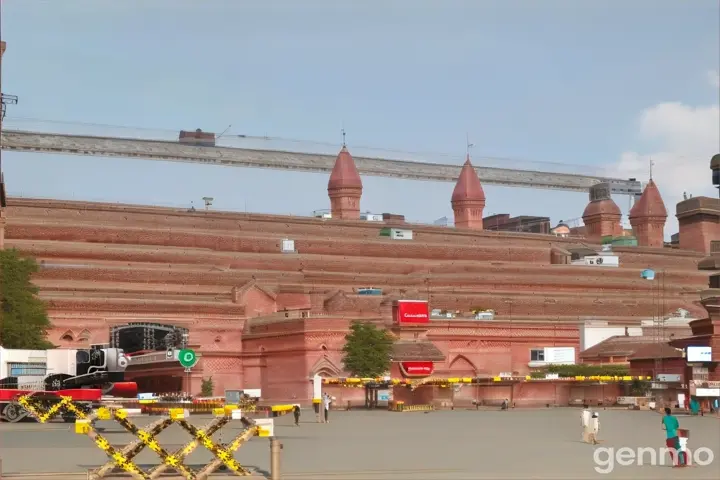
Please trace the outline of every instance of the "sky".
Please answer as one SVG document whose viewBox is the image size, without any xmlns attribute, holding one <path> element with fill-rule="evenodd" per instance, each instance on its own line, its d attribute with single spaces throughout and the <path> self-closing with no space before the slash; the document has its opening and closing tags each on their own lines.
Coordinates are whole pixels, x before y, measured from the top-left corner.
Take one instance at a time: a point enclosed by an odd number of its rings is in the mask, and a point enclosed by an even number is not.
<svg viewBox="0 0 720 480">
<path fill-rule="evenodd" d="M 2 92 L 19 96 L 19 104 L 9 106 L 3 128 L 85 134 L 174 139 L 181 128 L 221 132 L 226 145 L 332 152 L 340 149 L 343 127 L 351 153 L 462 164 L 470 139 L 474 164 L 648 179 L 650 160 L 654 162 L 653 174 L 670 212 L 665 235 L 676 233 L 675 204 L 686 194 L 715 196 L 709 169 L 710 156 L 720 151 L 720 7 L 717 0 L 610 0 L 602 2 L 575 0 L 413 0 L 243 0 L 3 0 L 1 38 L 8 43 L 2 66 Z M 215 209 L 301 215 L 328 208 L 327 175 L 149 161 L 3 152 L 3 168 L 9 195 L 178 206 L 202 205 L 203 196 L 213 196 Z M 408 220 L 428 223 L 452 213 L 450 202 L 453 184 L 365 177 L 361 210 L 404 214 Z M 581 218 L 588 194 L 485 185 L 487 214 L 550 216 L 553 222 Z M 626 197 L 614 198 L 625 214 L 631 203 Z M 242 140 L 238 135 L 269 137 L 265 140 Z"/>
</svg>

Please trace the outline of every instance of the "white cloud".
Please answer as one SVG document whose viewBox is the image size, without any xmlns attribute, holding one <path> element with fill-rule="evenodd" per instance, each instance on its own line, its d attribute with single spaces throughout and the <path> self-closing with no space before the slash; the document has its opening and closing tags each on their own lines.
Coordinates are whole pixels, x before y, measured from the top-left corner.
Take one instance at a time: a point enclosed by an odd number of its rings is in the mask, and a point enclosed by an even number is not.
<svg viewBox="0 0 720 480">
<path fill-rule="evenodd" d="M 634 177 L 647 182 L 651 158 L 654 164 L 653 177 L 661 192 L 668 211 L 668 221 L 666 225 L 666 237 L 678 231 L 678 223 L 675 217 L 675 206 L 683 197 L 684 192 L 697 196 L 716 196 L 717 194 L 711 182 L 709 163 L 712 156 L 720 151 L 720 108 L 717 104 L 713 105 L 695 107 L 679 103 L 661 103 L 646 109 L 640 114 L 637 134 L 639 140 L 652 140 L 656 147 L 655 151 L 640 152 L 636 151 L 627 151 L 622 154 L 618 162 L 611 168 L 612 174 L 625 178 Z M 712 81 L 719 82 L 716 71 Z"/>
</svg>

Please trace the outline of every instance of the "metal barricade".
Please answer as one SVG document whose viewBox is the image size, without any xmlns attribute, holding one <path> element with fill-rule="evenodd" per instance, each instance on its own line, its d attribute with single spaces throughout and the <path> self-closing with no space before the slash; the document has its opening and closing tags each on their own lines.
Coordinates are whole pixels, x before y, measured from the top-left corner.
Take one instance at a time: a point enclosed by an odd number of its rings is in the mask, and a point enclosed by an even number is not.
<svg viewBox="0 0 720 480">
<path fill-rule="evenodd" d="M 204 480 L 223 466 L 238 476 L 248 476 L 252 474 L 234 458 L 234 453 L 248 440 L 256 435 L 264 436 L 253 420 L 241 415 L 240 410 L 226 407 L 215 412 L 216 418 L 200 429 L 186 421 L 186 412 L 182 409 L 171 409 L 169 417 L 156 420 L 144 428 L 140 428 L 130 421 L 124 408 L 116 410 L 100 409 L 94 415 L 76 421 L 76 433 L 87 435 L 109 458 L 108 462 L 88 475 L 90 479 L 104 478 L 119 468 L 137 479 L 156 479 L 169 470 L 174 470 L 187 480 Z M 137 438 L 124 447 L 115 447 L 95 429 L 95 420 L 113 420 Z M 191 436 L 192 440 L 181 448 L 173 452 L 169 452 L 160 445 L 156 437 L 164 430 L 175 423 Z M 240 420 L 244 428 L 231 442 L 224 444 L 213 441 L 211 436 L 233 420 Z M 198 470 L 194 470 L 183 462 L 199 446 L 206 448 L 213 456 L 213 460 Z M 132 461 L 146 447 L 158 455 L 162 463 L 149 470 L 144 470 Z"/>
</svg>

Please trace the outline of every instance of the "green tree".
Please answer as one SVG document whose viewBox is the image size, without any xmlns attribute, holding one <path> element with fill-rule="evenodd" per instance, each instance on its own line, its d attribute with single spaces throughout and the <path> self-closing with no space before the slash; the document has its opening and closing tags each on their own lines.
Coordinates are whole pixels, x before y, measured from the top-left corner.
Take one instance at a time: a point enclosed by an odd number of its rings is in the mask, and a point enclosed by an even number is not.
<svg viewBox="0 0 720 480">
<path fill-rule="evenodd" d="M 633 380 L 630 386 L 630 391 L 631 395 L 636 396 L 646 396 L 651 389 L 651 383 L 647 381 L 641 380 Z"/>
<path fill-rule="evenodd" d="M 374 324 L 359 322 L 354 322 L 345 338 L 346 342 L 343 348 L 344 355 L 343 362 L 346 370 L 354 376 L 361 377 L 376 377 L 384 375 L 390 368 L 393 339 L 387 331 L 379 329 Z"/>
<path fill-rule="evenodd" d="M 201 394 L 199 394 L 203 397 L 209 397 L 213 396 L 214 390 L 214 383 L 211 376 L 210 378 L 204 379 L 202 380 L 201 387 Z"/>
<path fill-rule="evenodd" d="M 32 258 L 21 257 L 15 249 L 0 250 L 0 342 L 5 348 L 18 349 L 40 349 L 55 348 L 52 344 L 46 340 L 47 332 L 51 325 L 47 315 L 44 303 L 37 297 L 38 289 L 31 282 L 31 275 L 39 270 L 37 264 Z"/>
</svg>

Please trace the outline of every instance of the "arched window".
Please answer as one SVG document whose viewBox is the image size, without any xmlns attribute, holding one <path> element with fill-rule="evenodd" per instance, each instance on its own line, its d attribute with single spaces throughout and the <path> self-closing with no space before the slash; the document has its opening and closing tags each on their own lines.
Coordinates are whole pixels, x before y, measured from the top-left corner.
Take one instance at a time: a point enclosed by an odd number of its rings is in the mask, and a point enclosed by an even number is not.
<svg viewBox="0 0 720 480">
<path fill-rule="evenodd" d="M 74 336 L 72 331 L 70 330 L 66 331 L 60 338 L 61 341 L 69 342 L 73 342 L 74 340 Z"/>
<path fill-rule="evenodd" d="M 91 332 L 87 329 L 83 329 L 80 333 L 77 340 L 85 342 L 90 341 L 91 337 Z"/>
<path fill-rule="evenodd" d="M 333 371 L 335 370 L 328 367 L 321 367 L 320 369 L 315 372 L 315 374 L 319 375 L 320 377 L 327 378 L 333 378 L 337 376 L 337 372 Z"/>
</svg>

